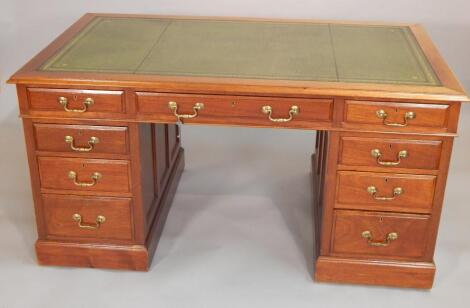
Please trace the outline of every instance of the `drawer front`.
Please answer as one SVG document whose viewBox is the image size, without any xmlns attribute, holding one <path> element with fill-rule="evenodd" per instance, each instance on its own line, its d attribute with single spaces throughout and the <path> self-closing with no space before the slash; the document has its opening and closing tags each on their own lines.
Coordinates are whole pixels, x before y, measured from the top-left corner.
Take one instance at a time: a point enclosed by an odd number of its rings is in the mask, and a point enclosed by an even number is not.
<svg viewBox="0 0 470 308">
<path fill-rule="evenodd" d="M 130 192 L 130 167 L 128 161 L 118 160 L 87 159 L 73 158 L 38 157 L 41 187 L 43 189 L 52 189 L 82 191 L 125 193 Z"/>
<path fill-rule="evenodd" d="M 67 89 L 55 89 L 33 88 L 28 88 L 28 108 L 30 112 L 48 113 L 53 112 L 61 116 L 80 117 L 91 117 L 100 113 L 113 114 L 120 114 L 125 113 L 124 91 L 87 90 Z"/>
<path fill-rule="evenodd" d="M 36 147 L 38 151 L 62 152 L 67 153 L 77 153 L 81 154 L 85 153 L 128 154 L 128 131 L 127 127 L 94 126 L 78 125 L 40 124 L 36 123 L 34 126 L 36 141 Z"/>
<path fill-rule="evenodd" d="M 396 258 L 412 258 L 417 259 L 424 257 L 427 239 L 427 231 L 430 224 L 430 217 L 426 215 L 401 214 L 389 213 L 335 210 L 335 217 L 332 248 L 334 254 L 349 255 L 361 255 Z"/>
<path fill-rule="evenodd" d="M 380 173 L 339 171 L 337 180 L 336 208 L 360 209 L 367 210 L 392 211 L 418 213 L 430 213 L 432 208 L 435 188 L 436 177 L 429 175 L 386 174 Z"/>
<path fill-rule="evenodd" d="M 347 137 L 341 137 L 341 150 L 339 161 L 340 164 L 352 166 L 377 167 L 383 168 L 387 170 L 399 168 L 438 170 L 442 147 L 442 141 L 436 140 L 416 140 L 377 138 Z"/>
<path fill-rule="evenodd" d="M 193 118 L 182 119 L 186 123 L 218 123 L 268 126 L 307 127 L 318 124 L 311 121 L 324 123 L 332 121 L 333 107 L 333 101 L 329 99 L 274 98 L 209 95 L 193 95 L 137 92 L 138 116 L 148 119 L 167 122 L 175 122 L 177 118 L 174 113 L 188 115 Z M 172 109 L 169 102 L 173 102 Z"/>
<path fill-rule="evenodd" d="M 423 130 L 446 131 L 448 124 L 449 113 L 451 108 L 448 104 L 423 104 L 403 103 L 381 102 L 345 100 L 345 110 L 344 121 L 346 125 L 351 124 L 364 124 L 375 129 L 391 131 L 397 130 L 398 131 L 403 130 L 407 131 L 418 130 Z"/>
<path fill-rule="evenodd" d="M 42 196 L 44 218 L 48 237 L 77 238 L 129 240 L 133 239 L 131 216 L 131 199 L 119 198 L 102 198 L 55 195 L 46 194 Z"/>
</svg>

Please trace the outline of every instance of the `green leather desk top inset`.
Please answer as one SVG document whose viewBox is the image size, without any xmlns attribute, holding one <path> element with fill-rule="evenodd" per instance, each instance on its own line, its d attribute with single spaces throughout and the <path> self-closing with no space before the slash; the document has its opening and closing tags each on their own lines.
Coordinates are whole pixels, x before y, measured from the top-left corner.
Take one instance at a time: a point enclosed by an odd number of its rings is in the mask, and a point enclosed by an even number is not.
<svg viewBox="0 0 470 308">
<path fill-rule="evenodd" d="M 172 76 L 213 77 L 290 80 L 375 83 L 437 86 L 441 85 L 409 28 L 404 26 L 382 26 L 315 23 L 212 20 L 194 20 L 151 18 L 97 17 L 55 55 L 42 65 L 40 70 L 46 71 L 113 73 L 144 74 Z"/>
</svg>

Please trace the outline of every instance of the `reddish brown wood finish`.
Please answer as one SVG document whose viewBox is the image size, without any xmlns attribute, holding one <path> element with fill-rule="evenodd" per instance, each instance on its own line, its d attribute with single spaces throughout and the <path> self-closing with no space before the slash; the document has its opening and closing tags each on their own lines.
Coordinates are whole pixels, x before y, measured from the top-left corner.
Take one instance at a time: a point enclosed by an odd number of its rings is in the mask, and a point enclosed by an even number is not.
<svg viewBox="0 0 470 308">
<path fill-rule="evenodd" d="M 345 283 L 376 285 L 382 285 L 406 288 L 414 288 L 429 289 L 432 287 L 435 273 L 435 267 L 434 263 L 424 262 L 403 262 L 382 260 L 382 261 L 348 258 L 322 257 L 318 258 L 316 265 L 315 276 L 315 280 L 324 282 Z"/>
<path fill-rule="evenodd" d="M 272 115 L 273 118 L 288 118 L 291 107 L 296 105 L 299 109 L 299 113 L 293 117 L 292 121 L 284 123 L 279 123 L 275 126 L 282 127 L 296 127 L 309 128 L 328 125 L 332 121 L 333 103 L 332 99 L 311 99 L 289 98 L 255 97 L 229 96 L 213 95 L 190 95 L 161 93 L 137 92 L 137 106 L 138 118 L 161 122 L 175 122 L 177 119 L 169 107 L 169 102 L 174 102 L 178 104 L 178 114 L 194 114 L 193 106 L 197 103 L 203 103 L 205 107 L 198 112 L 198 116 L 193 119 L 187 119 L 183 121 L 187 123 L 224 124 L 228 122 L 232 125 L 265 126 L 272 126 L 273 122 L 269 120 L 268 116 L 262 112 L 262 106 L 271 106 L 273 110 Z"/>
<path fill-rule="evenodd" d="M 428 140 L 397 138 L 391 138 L 383 136 L 376 136 L 372 138 L 356 137 L 348 137 L 341 138 L 341 154 L 339 160 L 339 164 L 344 165 L 354 166 L 377 167 L 383 169 L 382 171 L 392 171 L 397 168 L 435 170 L 439 168 L 439 164 L 442 147 L 442 142 L 438 140 Z M 377 148 L 382 154 L 379 161 L 386 162 L 397 162 L 399 152 L 404 150 L 408 152 L 407 158 L 401 158 L 401 162 L 396 166 L 384 166 L 377 162 L 377 158 L 373 157 L 370 152 Z"/>
<path fill-rule="evenodd" d="M 381 259 L 379 266 L 388 260 L 402 260 L 411 259 L 427 262 L 432 259 L 433 245 L 429 246 L 430 242 L 435 241 L 435 233 L 419 230 L 415 233 L 406 230 L 410 227 L 401 227 L 414 235 L 419 239 L 426 234 L 431 234 L 423 240 L 422 249 L 418 248 L 419 252 L 414 251 L 408 252 L 403 250 L 403 246 L 387 254 L 381 253 L 372 254 L 364 253 L 362 248 L 351 251 L 344 247 L 344 242 L 338 247 L 338 236 L 333 236 L 331 227 L 338 224 L 333 214 L 336 197 L 334 185 L 326 185 L 337 181 L 336 172 L 337 168 L 344 169 L 352 168 L 359 171 L 394 172 L 412 173 L 418 170 L 431 175 L 409 175 L 408 178 L 417 179 L 427 179 L 425 186 L 426 199 L 412 200 L 406 207 L 401 204 L 390 207 L 389 211 L 425 213 L 438 211 L 440 207 L 435 200 L 431 206 L 429 200 L 433 194 L 429 187 L 432 180 L 442 167 L 440 164 L 447 158 L 441 156 L 441 151 L 447 151 L 449 143 L 437 137 L 427 137 L 414 135 L 385 135 L 371 134 L 320 132 L 318 139 L 318 158 L 314 159 L 316 179 L 316 190 L 318 194 L 317 204 L 328 204 L 328 206 L 316 206 L 315 213 L 317 224 L 317 251 L 321 258 L 328 255 L 354 256 L 366 260 L 372 256 Z M 166 190 L 171 177 L 169 172 L 175 168 L 176 155 L 179 151 L 179 132 L 175 125 L 134 124 L 128 123 L 130 130 L 130 148 L 132 153 L 138 145 L 139 150 L 130 156 L 131 163 L 138 165 L 131 169 L 132 177 L 137 179 L 132 186 L 129 196 L 135 195 L 140 201 L 134 203 L 132 210 L 136 242 L 143 243 L 138 238 L 146 238 L 142 245 L 152 254 L 155 246 L 150 238 L 155 237 L 158 242 L 169 207 L 162 208 L 158 205 L 164 198 L 161 192 Z M 51 261 L 49 253 L 62 245 L 55 238 L 53 242 L 38 242 L 38 255 L 41 263 L 84 266 L 90 266 L 90 260 L 84 256 L 80 258 L 82 252 L 92 248 L 83 246 L 83 241 L 100 243 L 104 239 L 97 236 L 92 238 L 75 238 L 77 246 L 70 247 L 70 238 L 64 243 L 66 251 L 72 251 L 80 261 L 73 261 L 68 252 L 63 254 L 63 260 L 55 262 Z M 394 158 L 386 151 L 399 151 L 398 147 L 406 145 L 409 152 L 413 154 L 414 159 L 397 167 L 376 166 L 376 160 L 367 159 L 365 163 L 354 159 L 362 155 L 347 153 L 350 151 L 370 154 L 371 145 L 381 148 L 384 160 Z M 386 269 L 387 275 L 393 276 L 404 271 L 399 264 Z M 403 180 L 406 175 L 393 174 L 385 175 L 375 174 L 376 178 L 386 177 Z M 435 229 L 435 214 L 426 219 L 426 228 Z M 64 187 L 60 185 L 53 190 L 42 188 L 43 192 L 62 193 Z M 344 207 L 362 209 L 366 203 L 358 202 Z M 412 271 L 422 273 L 423 277 L 433 277 L 423 273 L 429 269 L 418 267 Z M 114 267 L 116 264 L 97 261 L 100 267 Z M 433 158 L 423 162 L 422 158 L 425 153 Z M 122 268 L 135 268 L 132 261 Z M 106 238 L 107 243 L 115 245 L 116 240 Z M 383 210 L 372 206 L 367 204 L 368 210 Z M 75 119 L 69 124 L 84 125 Z M 121 160 L 101 160 L 112 164 Z M 341 100 L 338 100 L 336 107 L 341 110 Z M 51 157 L 38 157 L 40 162 Z M 334 120 L 336 113 L 332 112 L 330 119 Z M 111 192 L 98 192 L 103 196 Z M 128 102 L 132 103 L 133 97 L 129 96 Z M 399 216 L 404 214 L 392 213 L 391 215 Z M 330 252 L 328 242 L 333 244 Z M 366 220 L 364 224 L 368 223 L 373 227 L 372 223 Z M 72 161 L 81 159 L 65 158 Z M 369 263 L 365 268 L 374 267 Z M 321 280 L 323 276 L 320 275 L 316 278 Z M 411 224 L 419 227 L 421 224 Z M 87 193 L 78 191 L 77 194 Z M 403 285 L 410 284 L 405 281 Z M 410 210 L 410 205 L 415 207 Z M 92 124 L 96 120 L 90 120 Z M 352 219 L 347 221 L 353 223 Z M 372 268 L 371 272 L 377 270 Z"/>
<path fill-rule="evenodd" d="M 420 260 L 424 255 L 427 240 L 426 238 L 429 225 L 429 216 L 425 215 L 403 214 L 375 212 L 336 210 L 334 216 L 334 225 L 332 243 L 332 255 L 355 255 L 377 257 L 390 257 L 394 259 L 416 259 Z M 381 247 L 372 246 L 367 240 L 360 235 L 365 231 L 370 231 L 372 237 L 372 241 L 388 245 Z M 398 238 L 387 243 L 386 239 L 389 233 L 396 233 Z"/>
<path fill-rule="evenodd" d="M 323 164 L 327 167 L 326 180 L 319 188 L 322 198 L 315 200 L 313 207 L 322 216 L 316 215 L 316 223 L 321 223 L 320 247 L 317 253 L 315 279 L 319 281 L 373 284 L 420 288 L 431 288 L 433 281 L 435 268 L 433 262 L 434 250 L 453 138 L 448 137 L 387 134 L 355 133 L 347 133 L 331 132 L 328 145 L 328 153 Z M 343 153 L 343 140 L 351 142 L 351 149 L 359 147 L 356 142 L 365 140 L 376 140 L 378 145 L 382 141 L 390 139 L 409 142 L 410 141 L 428 144 L 438 142 L 439 151 L 429 157 L 436 157 L 435 170 L 423 169 L 416 169 L 416 165 L 409 168 L 398 168 L 372 167 L 365 164 L 350 165 L 340 164 Z M 377 204 L 364 202 L 365 195 L 358 196 L 358 187 L 370 179 L 388 179 L 387 184 L 408 183 L 412 179 L 412 191 L 421 185 L 426 186 L 421 188 L 422 199 L 410 199 L 406 202 L 389 205 L 388 212 L 384 212 Z M 408 242 L 402 242 L 403 246 L 392 248 L 403 236 L 397 231 L 399 238 L 387 247 L 369 247 L 360 233 L 369 228 L 377 241 L 384 240 L 391 227 L 401 228 Z M 345 201 L 344 195 L 339 203 L 339 190 L 344 189 L 341 185 L 346 185 L 346 196 L 351 196 L 351 201 Z M 340 184 L 340 176 L 353 176 L 346 180 L 346 184 Z M 356 211 L 334 210 L 336 208 L 348 208 Z M 429 215 L 404 214 L 407 212 L 424 213 Z M 375 253 L 367 248 L 378 248 Z M 338 185 L 327 185 L 334 182 Z M 314 174 L 319 173 L 314 168 Z M 417 206 L 412 208 L 409 204 Z M 356 273 L 363 270 L 361 274 Z"/>
<path fill-rule="evenodd" d="M 401 131 L 414 131 L 417 129 L 424 131 L 437 132 L 456 132 L 453 128 L 448 129 L 450 113 L 455 111 L 456 108 L 452 108 L 453 105 L 445 104 L 422 104 L 366 101 L 345 100 L 345 110 L 343 127 L 358 127 L 358 125 L 363 124 L 375 130 L 392 131 L 400 132 Z M 406 112 L 414 112 L 415 118 L 404 121 Z M 387 115 L 385 123 L 383 118 L 380 118 L 376 113 L 381 110 L 385 111 Z M 404 127 L 396 126 L 392 124 L 398 124 L 402 125 L 407 124 Z"/>
<path fill-rule="evenodd" d="M 430 213 L 432 209 L 435 190 L 436 176 L 428 175 L 392 174 L 362 172 L 340 171 L 338 173 L 336 187 L 336 208 L 402 212 L 415 213 Z M 372 186 L 378 190 L 375 196 L 368 192 L 368 188 Z M 394 196 L 394 189 L 401 188 L 403 193 Z M 392 200 L 379 200 L 383 198 L 395 198 Z"/>
<path fill-rule="evenodd" d="M 124 240 L 129 241 L 133 239 L 132 208 L 131 199 L 74 196 L 54 195 L 44 194 L 42 198 L 44 207 L 44 216 L 46 224 L 47 234 L 47 238 L 54 240 L 62 239 L 85 238 L 90 240 L 91 242 L 97 239 L 120 240 Z M 89 225 L 95 228 L 97 216 L 103 216 L 107 219 L 95 229 L 85 228 L 80 228 L 78 224 L 73 218 L 74 213 L 82 216 L 83 220 L 82 224 Z"/>
<path fill-rule="evenodd" d="M 42 265 L 67 266 L 99 268 L 116 269 L 123 269 L 144 271 L 148 270 L 150 260 L 147 248 L 143 245 L 114 245 L 112 244 L 100 245 L 89 243 L 62 242 L 37 240 L 36 245 L 36 251 L 38 263 Z"/>
<path fill-rule="evenodd" d="M 163 229 L 178 182 L 184 167 L 184 153 L 180 144 L 179 128 L 175 124 L 176 118 L 168 107 L 170 100 L 178 103 L 180 113 L 192 113 L 195 102 L 204 102 L 204 107 L 194 119 L 187 119 L 185 123 L 309 129 L 319 130 L 312 163 L 315 236 L 316 280 L 320 281 L 387 285 L 404 287 L 431 288 L 435 270 L 433 258 L 453 140 L 456 133 L 461 102 L 469 99 L 423 30 L 417 25 L 410 28 L 444 86 L 436 87 L 274 80 L 262 80 L 89 73 L 41 72 L 37 68 L 99 14 L 87 14 L 8 80 L 17 84 L 20 112 L 23 119 L 38 233 L 36 250 L 39 264 L 142 270 L 148 269 Z M 385 194 L 398 185 L 403 186 L 404 193 L 395 200 L 383 203 L 372 199 L 365 189 L 370 182 Z M 370 230 L 376 240 L 383 239 L 388 232 L 396 231 L 399 237 L 387 247 L 370 247 L 361 235 L 363 230 Z M 90 223 L 99 214 L 106 216 L 107 220 L 98 230 L 81 230 L 71 218 L 75 211 L 82 213 L 84 221 Z M 72 169 L 77 172 L 79 180 L 88 181 L 92 172 L 100 172 L 104 176 L 94 187 L 77 187 L 66 175 Z M 404 112 L 413 111 L 417 115 L 404 127 L 387 126 L 375 115 L 378 108 L 385 110 L 391 122 L 402 122 Z M 77 146 L 86 146 L 90 137 L 98 137 L 101 141 L 89 152 L 74 152 L 64 141 L 64 134 L 73 135 Z M 272 122 L 261 110 L 262 106 L 271 105 L 274 118 L 287 118 L 290 107 L 295 104 L 301 112 L 288 123 Z M 371 155 L 372 149 L 380 149 L 382 161 L 396 161 L 398 152 L 406 149 L 409 155 L 396 166 L 382 166 Z M 95 101 L 84 113 L 68 112 L 57 102 L 60 96 L 67 97 L 70 108 L 82 108 L 84 99 L 91 98 Z"/>
<path fill-rule="evenodd" d="M 170 165 L 170 159 L 168 154 L 167 145 L 167 131 L 164 125 L 153 125 L 152 128 L 152 137 L 153 139 L 152 144 L 154 160 L 157 162 L 155 168 L 154 174 L 156 175 L 155 188 L 157 195 L 161 195 L 161 190 L 165 183 L 168 177 L 168 172 Z"/>
<path fill-rule="evenodd" d="M 152 217 L 148 217 L 149 226 L 145 232 L 143 244 L 139 244 L 137 229 L 134 242 L 97 237 L 85 238 L 81 237 L 71 238 L 50 238 L 46 240 L 40 237 L 36 244 L 36 251 L 39 263 L 43 265 L 51 265 L 108 268 L 113 269 L 148 270 L 164 226 L 176 188 L 184 168 L 184 151 L 180 148 L 168 173 L 166 184 L 162 186 L 158 199 L 154 199 L 152 206 L 155 210 Z M 135 201 L 132 208 L 134 228 L 139 228 Z M 43 217 L 42 202 L 36 203 L 38 219 Z M 85 197 L 91 199 L 112 200 L 109 198 Z M 47 232 L 46 226 L 42 224 L 40 230 Z M 54 196 L 58 198 L 68 198 L 65 196 Z M 38 186 L 33 186 L 33 190 L 37 190 Z M 148 151 L 152 148 L 144 148 Z M 84 197 L 78 197 L 79 201 Z"/>
<path fill-rule="evenodd" d="M 34 125 L 37 151 L 73 153 L 75 155 L 101 154 L 105 153 L 110 154 L 128 154 L 129 150 L 128 139 L 128 131 L 127 127 L 111 126 L 72 125 L 49 124 L 38 123 Z M 86 152 L 82 152 L 72 149 L 71 144 L 65 141 L 65 136 L 69 136 L 73 137 L 73 146 L 77 148 L 90 148 L 89 140 L 94 137 L 98 138 L 99 142 L 93 145 L 91 150 Z"/>
<path fill-rule="evenodd" d="M 44 115 L 44 116 L 75 117 L 95 117 L 101 115 L 108 116 L 111 114 L 120 114 L 126 112 L 124 96 L 122 91 L 97 90 L 65 89 L 28 88 L 28 102 L 27 109 L 31 115 L 39 116 Z M 59 97 L 64 97 L 68 100 L 67 108 L 80 110 L 84 108 L 84 100 L 92 98 L 93 104 L 88 106 L 85 112 L 67 112 L 59 102 Z"/>
<path fill-rule="evenodd" d="M 44 157 L 38 157 L 39 168 L 42 191 L 49 190 L 63 190 L 80 192 L 105 193 L 114 193 L 118 194 L 130 192 L 131 185 L 129 176 L 130 166 L 127 161 L 90 159 L 68 158 Z M 99 172 L 103 176 L 96 181 L 96 185 L 89 187 L 85 187 L 77 186 L 72 179 L 68 177 L 69 171 L 74 171 L 77 175 L 77 182 L 84 183 L 93 183 L 92 176 L 95 172 Z"/>
</svg>

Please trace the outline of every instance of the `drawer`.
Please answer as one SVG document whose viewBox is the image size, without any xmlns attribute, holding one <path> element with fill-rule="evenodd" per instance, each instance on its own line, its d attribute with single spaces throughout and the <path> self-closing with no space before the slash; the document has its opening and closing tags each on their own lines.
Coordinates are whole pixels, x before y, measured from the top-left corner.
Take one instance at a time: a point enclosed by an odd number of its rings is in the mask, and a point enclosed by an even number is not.
<svg viewBox="0 0 470 308">
<path fill-rule="evenodd" d="M 415 140 L 387 138 L 341 137 L 339 164 L 351 166 L 378 167 L 388 170 L 396 168 L 422 169 L 435 170 L 439 168 L 442 146 L 442 141 L 438 140 Z"/>
<path fill-rule="evenodd" d="M 336 208 L 356 209 L 386 211 L 408 212 L 415 213 L 430 213 L 433 205 L 436 177 L 431 175 L 418 175 L 396 174 L 361 172 L 339 171 L 337 179 L 336 204 Z"/>
<path fill-rule="evenodd" d="M 175 122 L 177 118 L 174 113 L 190 116 L 186 119 L 182 118 L 180 120 L 190 123 L 205 123 L 243 125 L 308 127 L 319 124 L 311 122 L 332 122 L 333 101 L 329 99 L 278 98 L 211 95 L 193 95 L 137 92 L 137 108 L 140 117 L 165 122 Z M 170 109 L 170 101 L 172 105 Z"/>
<path fill-rule="evenodd" d="M 390 131 L 411 130 L 419 130 L 446 131 L 448 126 L 448 121 L 451 108 L 449 104 L 426 104 L 404 103 L 345 100 L 344 126 L 351 124 L 365 125 L 371 128 Z"/>
<path fill-rule="evenodd" d="M 108 115 L 113 114 L 120 114 L 125 113 L 125 100 L 123 91 L 93 90 L 62 89 L 27 88 L 28 98 L 28 108 L 31 113 L 45 113 L 50 114 L 51 112 L 61 116 L 80 117 L 90 117 L 104 113 Z"/>
<path fill-rule="evenodd" d="M 411 258 L 418 259 L 423 257 L 425 253 L 428 230 L 430 223 L 430 216 L 426 215 L 388 213 L 336 210 L 334 217 L 334 226 L 332 248 L 334 254 L 345 255 L 358 255 L 384 257 L 389 257 L 398 259 L 407 258 Z"/>
<path fill-rule="evenodd" d="M 38 151 L 62 152 L 71 153 L 124 154 L 128 154 L 128 131 L 127 127 L 96 126 L 76 125 L 40 124 L 35 122 L 34 127 L 36 142 L 36 147 Z"/>
<path fill-rule="evenodd" d="M 38 157 L 38 161 L 41 186 L 42 189 L 51 189 L 80 191 L 101 192 L 128 193 L 130 190 L 130 166 L 128 161 L 120 160 L 87 159 L 73 158 Z"/>
<path fill-rule="evenodd" d="M 42 197 L 43 205 L 43 212 L 48 238 L 80 238 L 103 239 L 132 240 L 133 236 L 132 230 L 131 211 L 131 199 L 121 198 L 103 198 L 44 194 Z"/>
</svg>

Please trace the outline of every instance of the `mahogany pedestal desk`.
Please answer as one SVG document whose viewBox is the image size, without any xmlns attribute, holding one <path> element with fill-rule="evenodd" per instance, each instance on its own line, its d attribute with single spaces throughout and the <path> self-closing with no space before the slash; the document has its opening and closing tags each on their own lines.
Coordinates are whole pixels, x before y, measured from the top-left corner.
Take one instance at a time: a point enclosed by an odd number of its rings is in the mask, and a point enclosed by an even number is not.
<svg viewBox="0 0 470 308">
<path fill-rule="evenodd" d="M 318 130 L 312 165 L 314 200 L 315 279 L 321 281 L 431 288 L 435 271 L 433 257 L 453 141 L 456 135 L 460 104 L 469 99 L 421 27 L 416 25 L 339 23 L 302 20 L 276 20 L 94 14 L 86 14 L 8 80 L 16 84 L 26 140 L 38 230 L 37 257 L 40 264 L 140 270 L 148 270 L 185 164 L 178 123 Z"/>
</svg>

